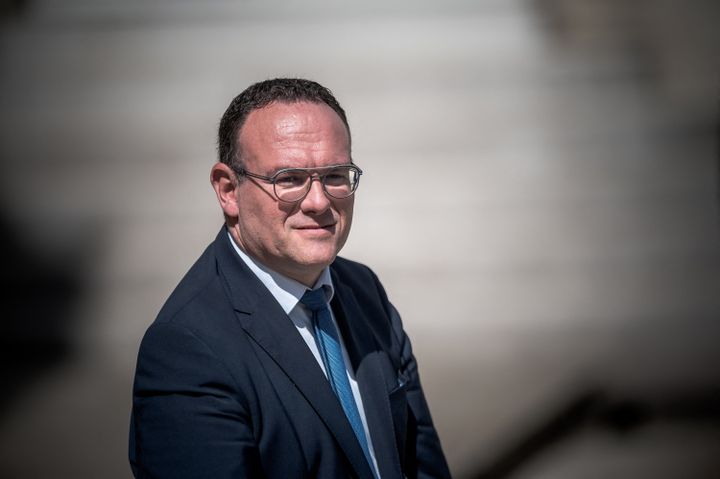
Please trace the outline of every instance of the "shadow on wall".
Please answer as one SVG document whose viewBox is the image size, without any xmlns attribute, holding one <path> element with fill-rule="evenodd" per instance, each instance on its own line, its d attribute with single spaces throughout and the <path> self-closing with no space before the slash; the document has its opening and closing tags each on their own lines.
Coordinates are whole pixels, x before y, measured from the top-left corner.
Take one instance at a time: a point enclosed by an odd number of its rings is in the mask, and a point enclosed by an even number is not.
<svg viewBox="0 0 720 479">
<path fill-rule="evenodd" d="M 601 389 L 590 389 L 579 392 L 556 410 L 551 412 L 533 428 L 518 438 L 515 443 L 507 446 L 504 451 L 477 469 L 474 479 L 500 479 L 513 477 L 518 470 L 562 442 L 571 440 L 582 431 L 589 429 L 609 431 L 621 437 L 629 436 L 646 426 L 683 424 L 691 428 L 714 429 L 720 433 L 720 387 L 709 389 L 664 395 L 664 399 L 614 396 Z"/>
<path fill-rule="evenodd" d="M 717 118 L 715 128 L 716 139 L 715 139 L 716 167 L 716 191 L 717 205 L 718 217 L 717 215 L 718 226 L 720 226 L 720 78 L 718 81 L 718 88 L 716 100 L 716 112 Z"/>
<path fill-rule="evenodd" d="M 27 8 L 30 2 L 27 0 L 0 0 L 0 20 L 4 17 L 19 16 L 23 14 Z"/>
<path fill-rule="evenodd" d="M 10 225 L 5 216 L 0 213 L 0 259 L 2 266 L 0 274 L 0 301 L 2 305 L 3 333 L 0 337 L 0 376 L 4 393 L 0 397 L 0 426 L 12 407 L 13 402 L 23 390 L 41 375 L 47 373 L 69 358 L 73 350 L 72 331 L 73 311 L 83 289 L 81 282 L 84 262 L 78 253 L 59 258 L 50 258 L 49 254 L 43 255 L 29 249 Z"/>
</svg>

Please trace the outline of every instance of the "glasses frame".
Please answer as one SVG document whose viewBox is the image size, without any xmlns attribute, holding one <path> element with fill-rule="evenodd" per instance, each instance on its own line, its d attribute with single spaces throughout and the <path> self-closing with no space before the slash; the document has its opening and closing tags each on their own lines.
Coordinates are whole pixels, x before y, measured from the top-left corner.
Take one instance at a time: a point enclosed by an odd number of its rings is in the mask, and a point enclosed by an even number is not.
<svg viewBox="0 0 720 479">
<path fill-rule="evenodd" d="M 342 164 L 317 167 L 312 167 L 304 168 L 300 167 L 294 168 L 284 168 L 277 171 L 271 177 L 250 172 L 243 168 L 232 165 L 231 168 L 238 176 L 244 176 L 264 181 L 273 185 L 273 193 L 277 200 L 284 203 L 296 203 L 302 201 L 307 195 L 312 187 L 312 182 L 316 179 L 321 183 L 324 193 L 331 198 L 338 199 L 345 199 L 351 197 L 358 188 L 363 171 L 356 165 L 351 163 L 349 164 Z M 298 199 L 289 201 L 281 199 L 276 190 L 276 178 L 280 175 L 290 171 L 296 171 L 309 172 L 309 181 L 303 195 Z M 325 184 L 325 178 L 334 168 L 347 168 L 356 172 L 358 178 L 348 196 L 339 197 L 334 195 L 329 192 Z M 313 174 L 311 173 L 319 170 L 327 170 L 324 174 L 319 173 Z"/>
</svg>

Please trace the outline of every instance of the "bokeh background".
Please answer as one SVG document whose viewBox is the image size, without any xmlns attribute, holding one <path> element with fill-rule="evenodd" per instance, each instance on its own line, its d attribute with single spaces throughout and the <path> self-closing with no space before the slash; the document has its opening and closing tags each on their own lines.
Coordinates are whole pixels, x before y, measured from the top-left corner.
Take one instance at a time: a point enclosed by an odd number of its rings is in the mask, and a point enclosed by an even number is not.
<svg viewBox="0 0 720 479">
<path fill-rule="evenodd" d="M 353 133 L 355 161 L 366 171 L 357 198 L 354 229 L 343 255 L 368 263 L 381 277 L 414 342 L 427 394 L 454 475 L 459 478 L 720 478 L 720 276 L 717 129 L 720 93 L 720 3 L 713 0 L 422 0 L 387 2 L 176 0 L 4 0 L 0 2 L 0 174 L 1 339 L 0 474 L 2 478 L 129 478 L 126 445 L 135 354 L 142 334 L 180 277 L 214 236 L 222 220 L 207 178 L 214 159 L 216 125 L 229 100 L 252 82 L 276 76 L 303 76 L 328 85 L 347 109 Z"/>
</svg>

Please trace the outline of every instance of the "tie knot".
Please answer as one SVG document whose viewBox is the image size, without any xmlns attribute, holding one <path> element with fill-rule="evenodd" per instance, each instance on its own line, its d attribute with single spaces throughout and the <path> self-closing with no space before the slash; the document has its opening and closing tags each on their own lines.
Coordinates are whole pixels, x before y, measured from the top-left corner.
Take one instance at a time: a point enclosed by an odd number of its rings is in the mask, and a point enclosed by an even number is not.
<svg viewBox="0 0 720 479">
<path fill-rule="evenodd" d="M 312 311 L 317 312 L 327 307 L 326 304 L 326 296 L 324 290 L 321 288 L 313 290 L 307 290 L 304 294 L 300 301 Z"/>
</svg>

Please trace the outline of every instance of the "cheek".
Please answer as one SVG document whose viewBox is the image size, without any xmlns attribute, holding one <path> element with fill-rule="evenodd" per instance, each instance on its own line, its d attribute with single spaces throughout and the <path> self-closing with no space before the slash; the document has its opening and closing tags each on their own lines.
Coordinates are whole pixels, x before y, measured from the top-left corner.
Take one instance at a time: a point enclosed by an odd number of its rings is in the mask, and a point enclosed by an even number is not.
<svg viewBox="0 0 720 479">
<path fill-rule="evenodd" d="M 352 221 L 354 205 L 354 202 L 351 197 L 348 203 L 343 205 L 339 205 L 338 212 L 344 220 L 348 227 Z"/>
<path fill-rule="evenodd" d="M 257 242 L 266 241 L 273 236 L 272 232 L 282 227 L 282 219 L 278 218 L 278 212 L 260 202 L 254 201 L 245 201 L 241 206 L 241 213 L 239 219 L 241 226 L 250 237 L 246 238 L 249 241 L 253 241 Z"/>
<path fill-rule="evenodd" d="M 274 208 L 267 208 L 261 211 L 257 211 L 255 220 L 257 228 L 266 242 L 278 245 L 282 245 L 288 242 L 292 231 L 288 224 L 289 215 L 281 210 Z"/>
</svg>

